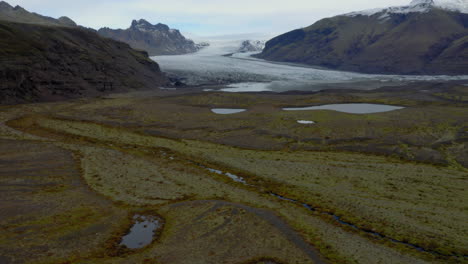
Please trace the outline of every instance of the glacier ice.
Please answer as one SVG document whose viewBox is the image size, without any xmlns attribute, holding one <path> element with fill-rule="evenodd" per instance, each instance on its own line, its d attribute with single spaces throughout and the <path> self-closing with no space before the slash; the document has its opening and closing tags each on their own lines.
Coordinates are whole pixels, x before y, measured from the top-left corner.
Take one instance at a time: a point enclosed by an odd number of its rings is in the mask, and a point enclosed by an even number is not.
<svg viewBox="0 0 468 264">
<path fill-rule="evenodd" d="M 218 84 L 223 86 L 225 92 L 243 92 L 270 91 L 281 92 L 293 90 L 316 90 L 327 89 L 327 85 L 332 86 L 339 84 L 353 84 L 353 88 L 360 89 L 373 89 L 394 84 L 422 81 L 468 80 L 468 76 L 447 76 L 443 75 L 435 76 L 393 75 L 381 75 L 365 74 L 324 69 L 308 66 L 271 62 L 251 57 L 252 53 L 236 53 L 240 44 L 246 39 L 222 39 L 205 40 L 211 45 L 195 53 L 183 55 L 169 56 L 157 56 L 152 58 L 160 64 L 162 70 L 184 78 L 186 83 L 190 85 Z"/>
</svg>

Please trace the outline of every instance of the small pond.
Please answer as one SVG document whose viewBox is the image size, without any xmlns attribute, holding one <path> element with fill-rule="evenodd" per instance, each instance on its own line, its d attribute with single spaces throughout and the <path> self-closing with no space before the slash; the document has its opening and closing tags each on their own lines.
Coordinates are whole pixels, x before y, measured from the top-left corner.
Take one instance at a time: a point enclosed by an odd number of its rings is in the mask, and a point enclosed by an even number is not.
<svg viewBox="0 0 468 264">
<path fill-rule="evenodd" d="M 160 219 L 156 217 L 152 216 L 139 215 L 135 215 L 133 218 L 134 223 L 129 232 L 129 233 L 122 238 L 121 245 L 123 245 L 130 249 L 135 249 L 142 248 L 152 243 L 155 233 L 158 229 L 162 227 Z"/>
<path fill-rule="evenodd" d="M 317 123 L 313 121 L 303 120 L 298 120 L 297 123 L 302 124 L 308 125 L 315 124 Z"/>
<path fill-rule="evenodd" d="M 354 114 L 366 114 L 386 112 L 402 109 L 405 107 L 394 106 L 388 105 L 374 104 L 356 103 L 354 104 L 333 104 L 317 106 L 306 107 L 292 108 L 283 108 L 283 110 L 288 111 L 294 111 L 315 110 L 330 110 Z"/>
<path fill-rule="evenodd" d="M 247 110 L 245 109 L 238 109 L 220 108 L 214 108 L 216 109 L 211 109 L 211 110 L 213 113 L 226 115 L 230 114 L 234 114 L 244 112 Z"/>
</svg>

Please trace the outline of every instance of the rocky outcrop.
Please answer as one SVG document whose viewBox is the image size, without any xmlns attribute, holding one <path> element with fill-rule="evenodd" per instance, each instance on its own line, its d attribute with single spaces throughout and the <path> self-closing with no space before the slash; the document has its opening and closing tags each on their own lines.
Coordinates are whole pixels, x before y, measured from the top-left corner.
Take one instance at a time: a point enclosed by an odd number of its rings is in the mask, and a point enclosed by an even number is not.
<svg viewBox="0 0 468 264">
<path fill-rule="evenodd" d="M 168 82 L 161 72 L 157 63 L 149 59 L 146 52 L 134 50 L 127 44 L 104 38 L 92 31 L 76 27 L 65 27 L 47 26 L 0 21 L 0 103 L 7 104 L 47 101 L 100 95 L 113 92 L 121 92 L 139 89 L 152 89 Z"/>
<path fill-rule="evenodd" d="M 6 2 L 2 1 L 0 3 L 0 20 L 7 21 L 23 23 L 38 24 L 42 25 L 57 26 L 62 26 L 75 27 L 78 25 L 74 21 L 67 17 L 60 17 L 59 19 L 55 19 L 50 17 L 43 16 L 38 14 L 29 12 L 23 8 L 19 6 L 13 7 Z"/>
<path fill-rule="evenodd" d="M 266 41 L 252 40 L 246 40 L 241 43 L 241 46 L 238 51 L 239 52 L 243 53 L 248 52 L 260 52 L 264 49 Z"/>
<path fill-rule="evenodd" d="M 139 21 L 134 20 L 129 28 L 124 30 L 120 29 L 101 28 L 97 32 L 102 36 L 127 43 L 133 48 L 147 51 L 151 56 L 162 55 L 177 55 L 191 53 L 195 52 L 204 47 L 204 45 L 197 45 L 191 40 L 187 39 L 181 34 L 179 30 L 169 28 L 169 26 L 162 24 L 153 25 L 144 19 L 137 20 Z"/>
<path fill-rule="evenodd" d="M 400 74 L 426 74 L 435 75 L 440 74 L 457 75 L 468 74 L 468 14 L 464 13 L 463 5 L 456 5 L 458 1 L 451 4 L 438 5 L 433 0 L 415 0 L 408 6 L 356 12 L 331 18 L 324 19 L 306 28 L 294 30 L 268 41 L 264 50 L 258 57 L 269 60 L 299 63 L 321 66 L 333 69 L 371 73 Z"/>
</svg>

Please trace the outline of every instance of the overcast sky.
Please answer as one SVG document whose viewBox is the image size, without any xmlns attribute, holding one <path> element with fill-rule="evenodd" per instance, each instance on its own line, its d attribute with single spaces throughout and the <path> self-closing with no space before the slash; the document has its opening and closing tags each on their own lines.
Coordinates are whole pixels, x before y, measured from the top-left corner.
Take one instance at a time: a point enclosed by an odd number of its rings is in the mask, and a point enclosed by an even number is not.
<svg viewBox="0 0 468 264">
<path fill-rule="evenodd" d="M 128 28 L 132 19 L 144 18 L 152 23 L 163 23 L 180 30 L 202 36 L 247 33 L 261 33 L 274 34 L 283 33 L 298 28 L 307 26 L 322 18 L 359 10 L 409 4 L 410 0 L 80 0 L 77 1 L 63 0 L 5 0 L 12 5 L 19 5 L 30 11 L 53 17 L 68 16 L 81 25 L 97 29 L 105 26 L 113 28 Z"/>
</svg>

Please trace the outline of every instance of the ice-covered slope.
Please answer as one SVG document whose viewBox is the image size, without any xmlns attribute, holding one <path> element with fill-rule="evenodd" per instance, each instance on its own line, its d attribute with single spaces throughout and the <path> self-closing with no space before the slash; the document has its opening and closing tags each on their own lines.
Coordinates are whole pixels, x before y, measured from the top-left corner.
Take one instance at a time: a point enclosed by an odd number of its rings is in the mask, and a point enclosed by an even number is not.
<svg viewBox="0 0 468 264">
<path fill-rule="evenodd" d="M 426 13 L 430 11 L 434 8 L 436 8 L 450 11 L 454 11 L 464 13 L 468 13 L 468 0 L 413 0 L 409 5 L 384 8 L 379 8 L 360 11 L 344 14 L 348 16 L 352 16 L 365 15 L 370 16 L 381 13 L 383 17 L 387 17 L 389 13 L 390 14 L 398 14 L 421 13 Z"/>
<path fill-rule="evenodd" d="M 277 91 L 325 89 L 329 84 L 338 85 L 350 84 L 354 88 L 372 89 L 393 83 L 419 81 L 468 80 L 468 76 L 412 76 L 390 75 L 375 75 L 319 69 L 308 67 L 302 67 L 270 62 L 249 57 L 250 53 L 235 53 L 244 38 L 262 39 L 258 36 L 240 36 L 240 38 L 225 37 L 205 39 L 198 39 L 210 42 L 210 46 L 194 54 L 174 56 L 158 56 L 153 58 L 160 64 L 163 71 L 176 75 L 182 78 L 184 82 L 191 85 L 214 84 L 225 84 L 238 83 L 231 86 L 236 91 L 240 90 L 247 91 L 261 91 L 270 90 Z M 222 55 L 234 53 L 232 57 Z"/>
</svg>

